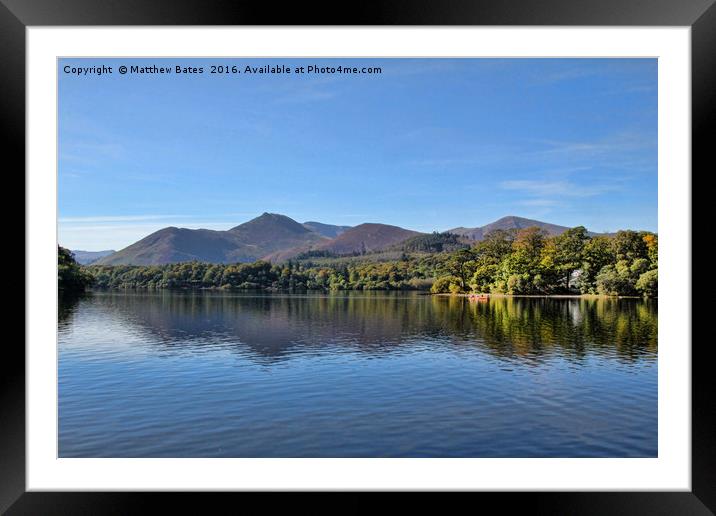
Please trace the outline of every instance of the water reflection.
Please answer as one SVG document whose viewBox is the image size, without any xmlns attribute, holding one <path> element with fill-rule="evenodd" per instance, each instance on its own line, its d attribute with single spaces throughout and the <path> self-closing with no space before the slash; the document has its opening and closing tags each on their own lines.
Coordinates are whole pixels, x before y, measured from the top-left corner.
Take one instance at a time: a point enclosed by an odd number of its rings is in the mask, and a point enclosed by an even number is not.
<svg viewBox="0 0 716 516">
<path fill-rule="evenodd" d="M 76 312 L 80 301 L 87 298 L 93 294 L 89 293 L 69 293 L 61 291 L 60 290 L 58 300 L 58 326 L 60 331 L 69 327 Z"/>
<path fill-rule="evenodd" d="M 655 457 L 658 452 L 657 411 L 657 304 L 638 300 L 497 298 L 479 304 L 460 298 L 398 293 L 353 293 L 338 295 L 243 295 L 213 292 L 95 292 L 81 298 L 63 299 L 60 306 L 58 379 L 59 451 L 60 457 Z"/>
<path fill-rule="evenodd" d="M 295 347 L 322 349 L 344 348 L 376 354 L 397 352 L 419 340 L 423 343 L 427 339 L 438 345 L 479 348 L 496 357 L 537 361 L 554 354 L 573 359 L 580 359 L 592 354 L 629 361 L 657 358 L 657 305 L 655 301 L 597 298 L 589 299 L 492 298 L 487 302 L 474 303 L 462 297 L 427 296 L 416 294 L 362 293 L 335 295 L 243 295 L 201 292 L 180 293 L 161 291 L 148 293 L 103 292 L 91 294 L 91 304 L 103 314 L 109 314 L 152 335 L 150 341 L 166 350 L 210 345 L 236 348 L 243 353 L 248 349 L 256 359 L 277 359 L 289 355 Z M 60 331 L 83 300 L 73 299 L 60 303 Z"/>
</svg>

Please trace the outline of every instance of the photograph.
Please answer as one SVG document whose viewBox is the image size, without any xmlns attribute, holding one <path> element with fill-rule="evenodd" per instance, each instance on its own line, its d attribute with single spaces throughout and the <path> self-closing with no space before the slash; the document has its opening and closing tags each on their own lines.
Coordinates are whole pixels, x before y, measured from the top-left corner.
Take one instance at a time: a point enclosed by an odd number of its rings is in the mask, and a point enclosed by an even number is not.
<svg viewBox="0 0 716 516">
<path fill-rule="evenodd" d="M 658 58 L 460 58 L 58 57 L 57 62 L 57 454 L 63 458 L 659 458 L 658 319 Z"/>
</svg>

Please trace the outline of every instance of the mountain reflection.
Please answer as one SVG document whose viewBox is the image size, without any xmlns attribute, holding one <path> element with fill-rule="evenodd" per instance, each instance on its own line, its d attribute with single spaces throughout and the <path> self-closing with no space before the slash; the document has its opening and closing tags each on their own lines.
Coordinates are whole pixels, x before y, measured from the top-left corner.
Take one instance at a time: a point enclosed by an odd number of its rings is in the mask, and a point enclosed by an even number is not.
<svg viewBox="0 0 716 516">
<path fill-rule="evenodd" d="M 627 360 L 655 359 L 657 351 L 657 305 L 655 301 L 598 298 L 592 299 L 494 298 L 486 302 L 471 302 L 465 298 L 386 293 L 352 293 L 336 295 L 241 295 L 206 292 L 183 293 L 160 291 L 147 293 L 97 292 L 83 299 L 60 301 L 60 330 L 68 317 L 79 317 L 84 308 L 94 307 L 96 312 L 149 333 L 153 344 L 167 351 L 218 346 L 246 353 L 258 360 L 270 362 L 290 355 L 297 348 L 318 352 L 337 350 L 365 352 L 377 355 L 408 350 L 415 346 L 449 346 L 459 349 L 477 348 L 498 358 L 539 361 L 553 354 L 578 361 L 591 354 Z"/>
</svg>

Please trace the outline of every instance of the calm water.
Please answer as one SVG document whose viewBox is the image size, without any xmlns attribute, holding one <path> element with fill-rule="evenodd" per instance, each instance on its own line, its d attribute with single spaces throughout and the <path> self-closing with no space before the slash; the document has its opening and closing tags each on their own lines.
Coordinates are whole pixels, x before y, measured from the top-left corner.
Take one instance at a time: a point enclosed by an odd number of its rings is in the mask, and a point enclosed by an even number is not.
<svg viewBox="0 0 716 516">
<path fill-rule="evenodd" d="M 59 333 L 59 454 L 63 457 L 626 457 L 657 456 L 657 303 L 633 300 L 525 299 L 494 298 L 487 303 L 414 294 L 360 293 L 345 295 L 243 295 L 216 293 L 162 293 L 92 293 L 80 299 L 61 303 Z"/>
</svg>

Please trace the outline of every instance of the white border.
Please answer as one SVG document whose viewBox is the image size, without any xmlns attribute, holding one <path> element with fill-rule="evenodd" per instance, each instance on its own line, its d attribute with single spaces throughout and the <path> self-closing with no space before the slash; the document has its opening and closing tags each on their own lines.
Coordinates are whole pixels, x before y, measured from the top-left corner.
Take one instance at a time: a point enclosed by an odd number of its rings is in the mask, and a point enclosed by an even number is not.
<svg viewBox="0 0 716 516">
<path fill-rule="evenodd" d="M 27 33 L 27 350 L 27 490 L 122 490 L 353 489 L 606 490 L 690 490 L 690 361 L 691 357 L 690 294 L 690 27 L 653 28 L 239 28 L 65 28 L 29 27 Z M 650 459 L 57 459 L 56 420 L 57 371 L 55 363 L 57 306 L 50 286 L 56 283 L 56 84 L 57 56 L 284 56 L 319 57 L 470 56 L 501 57 L 659 57 L 659 221 L 661 285 L 659 335 L 659 458 Z"/>
</svg>

